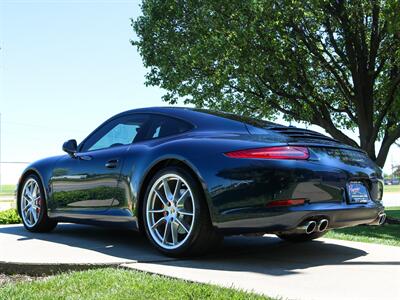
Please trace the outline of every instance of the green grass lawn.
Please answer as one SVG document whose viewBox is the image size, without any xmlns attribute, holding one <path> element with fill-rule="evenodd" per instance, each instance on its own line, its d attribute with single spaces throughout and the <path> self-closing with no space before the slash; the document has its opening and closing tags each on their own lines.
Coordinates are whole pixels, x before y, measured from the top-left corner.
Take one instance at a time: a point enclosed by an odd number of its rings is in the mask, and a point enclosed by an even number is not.
<svg viewBox="0 0 400 300">
<path fill-rule="evenodd" d="M 390 208 L 386 208 L 385 213 L 386 211 L 387 216 L 393 218 L 400 219 L 400 207 L 388 207 Z"/>
<path fill-rule="evenodd" d="M 385 185 L 384 188 L 384 193 L 400 193 L 400 185 Z"/>
<path fill-rule="evenodd" d="M 0 299 L 230 299 L 272 299 L 253 294 L 226 288 L 222 288 L 212 285 L 193 283 L 135 271 L 109 268 L 62 274 L 45 279 L 28 282 L 9 283 L 0 288 Z"/>
<path fill-rule="evenodd" d="M 2 185 L 1 187 L 0 196 L 6 196 L 10 195 L 13 196 L 14 194 L 14 193 L 16 186 L 14 185 Z"/>
<path fill-rule="evenodd" d="M 355 241 L 373 243 L 396 246 L 400 246 L 400 225 L 392 225 L 386 224 L 381 226 L 360 226 L 333 230 L 327 233 L 324 237 L 331 238 Z M 400 207 L 392 207 L 386 209 L 387 215 L 393 218 L 400 218 Z"/>
</svg>

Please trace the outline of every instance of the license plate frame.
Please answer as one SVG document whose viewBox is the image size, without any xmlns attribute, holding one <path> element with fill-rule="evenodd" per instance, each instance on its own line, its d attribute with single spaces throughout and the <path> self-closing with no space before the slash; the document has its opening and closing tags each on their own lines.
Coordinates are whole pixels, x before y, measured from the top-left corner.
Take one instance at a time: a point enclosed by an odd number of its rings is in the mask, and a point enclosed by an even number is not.
<svg viewBox="0 0 400 300">
<path fill-rule="evenodd" d="M 351 204 L 359 204 L 368 203 L 371 199 L 368 189 L 364 183 L 359 181 L 352 181 L 347 184 L 348 199 L 348 203 Z"/>
</svg>

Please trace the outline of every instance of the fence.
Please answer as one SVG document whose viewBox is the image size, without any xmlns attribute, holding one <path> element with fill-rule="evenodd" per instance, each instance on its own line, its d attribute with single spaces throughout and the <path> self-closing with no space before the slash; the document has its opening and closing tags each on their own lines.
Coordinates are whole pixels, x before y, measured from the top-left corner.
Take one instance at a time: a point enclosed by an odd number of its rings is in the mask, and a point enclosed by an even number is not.
<svg viewBox="0 0 400 300">
<path fill-rule="evenodd" d="M 15 185 L 17 182 L 22 172 L 26 167 L 29 163 L 27 162 L 0 162 L 0 193 L 4 185 Z"/>
</svg>

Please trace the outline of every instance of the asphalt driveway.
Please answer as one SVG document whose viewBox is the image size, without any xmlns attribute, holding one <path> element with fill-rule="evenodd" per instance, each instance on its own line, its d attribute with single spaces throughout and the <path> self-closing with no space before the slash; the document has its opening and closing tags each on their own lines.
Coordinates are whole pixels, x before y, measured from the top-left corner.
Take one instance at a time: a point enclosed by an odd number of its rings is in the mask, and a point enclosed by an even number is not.
<svg viewBox="0 0 400 300">
<path fill-rule="evenodd" d="M 250 290 L 271 296 L 279 296 L 291 299 L 400 299 L 400 247 L 382 246 L 378 245 L 325 239 L 303 244 L 289 244 L 271 236 L 261 237 L 228 237 L 222 246 L 206 257 L 188 260 L 177 260 L 164 257 L 152 248 L 143 236 L 129 231 L 107 229 L 81 225 L 61 224 L 52 234 L 33 234 L 24 230 L 21 225 L 12 225 L 0 226 L 0 272 L 28 270 L 42 271 L 48 269 L 69 269 L 104 266 L 121 266 L 191 280 Z"/>
</svg>

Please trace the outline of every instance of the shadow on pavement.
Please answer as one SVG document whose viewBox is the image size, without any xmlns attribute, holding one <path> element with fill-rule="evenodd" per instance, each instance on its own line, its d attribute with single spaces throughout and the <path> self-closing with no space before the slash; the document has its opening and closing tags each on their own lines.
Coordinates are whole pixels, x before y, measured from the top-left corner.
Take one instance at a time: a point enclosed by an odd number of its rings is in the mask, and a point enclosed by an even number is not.
<svg viewBox="0 0 400 300">
<path fill-rule="evenodd" d="M 4 226 L 0 228 L 0 236 L 4 234 L 17 236 L 17 242 L 33 239 L 45 241 L 93 251 L 127 260 L 136 260 L 140 262 L 147 262 L 162 263 L 166 265 L 204 269 L 235 271 L 247 271 L 278 276 L 294 274 L 304 269 L 317 266 L 348 264 L 396 264 L 400 266 L 400 262 L 351 262 L 351 260 L 368 254 L 360 249 L 317 241 L 305 243 L 291 244 L 274 237 L 227 237 L 222 245 L 207 256 L 188 260 L 173 260 L 158 253 L 150 244 L 145 237 L 136 232 L 132 231 L 113 229 L 109 229 L 84 225 L 66 224 L 61 224 L 51 233 L 40 234 L 28 232 L 21 226 Z"/>
<path fill-rule="evenodd" d="M 144 236 L 132 230 L 120 229 L 109 229 L 101 227 L 97 227 L 88 225 L 83 225 L 63 223 L 58 225 L 55 230 L 49 233 L 33 233 L 28 231 L 21 225 L 10 225 L 0 227 L 0 236 L 4 234 L 17 236 L 17 243 L 21 241 L 21 247 L 28 245 L 30 240 L 38 240 L 92 251 L 127 261 L 139 261 L 143 262 L 156 261 L 164 261 L 168 259 L 153 248 Z M 0 261 L 2 260 L 0 249 Z M 106 261 L 108 258 L 100 258 Z M 80 263 L 83 260 L 79 259 Z"/>
</svg>

